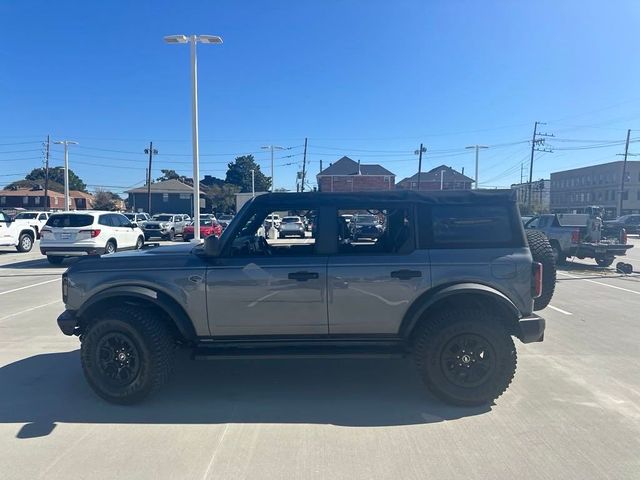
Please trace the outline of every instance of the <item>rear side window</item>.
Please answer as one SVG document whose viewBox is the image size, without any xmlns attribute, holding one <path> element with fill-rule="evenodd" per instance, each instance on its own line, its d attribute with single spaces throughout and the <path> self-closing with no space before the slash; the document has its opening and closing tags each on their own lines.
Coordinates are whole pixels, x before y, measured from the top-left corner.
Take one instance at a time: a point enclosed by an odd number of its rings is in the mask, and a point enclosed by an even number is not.
<svg viewBox="0 0 640 480">
<path fill-rule="evenodd" d="M 111 219 L 111 215 L 107 214 L 103 215 L 100 215 L 98 224 L 99 223 L 100 225 L 109 226 L 113 226 L 112 220 Z"/>
<path fill-rule="evenodd" d="M 421 215 L 421 221 L 422 225 L 420 239 L 422 244 L 431 237 L 432 246 L 438 248 L 471 248 L 483 246 L 488 247 L 510 246 L 514 244 L 515 238 L 515 230 L 512 224 L 512 215 L 508 206 L 497 206 L 485 205 L 479 206 L 461 205 L 433 205 L 431 209 L 430 220 L 428 215 Z"/>
<path fill-rule="evenodd" d="M 129 225 L 130 221 L 123 215 L 119 214 L 111 214 L 113 226 L 120 227 Z"/>
<path fill-rule="evenodd" d="M 93 224 L 94 220 L 93 216 L 89 215 L 77 214 L 57 214 L 50 217 L 45 225 L 55 228 L 74 227 L 82 227 L 89 226 Z"/>
</svg>

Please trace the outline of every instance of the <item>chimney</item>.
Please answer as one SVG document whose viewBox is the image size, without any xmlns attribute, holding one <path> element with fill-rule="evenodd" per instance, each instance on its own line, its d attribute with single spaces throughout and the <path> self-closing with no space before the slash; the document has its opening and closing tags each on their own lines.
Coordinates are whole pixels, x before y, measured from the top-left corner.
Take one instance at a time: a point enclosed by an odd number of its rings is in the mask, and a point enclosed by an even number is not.
<svg viewBox="0 0 640 480">
<path fill-rule="evenodd" d="M 461 172 L 463 176 L 464 174 L 464 167 L 462 167 L 462 171 Z"/>
<path fill-rule="evenodd" d="M 320 161 L 320 172 L 322 172 L 323 168 L 323 163 L 321 159 Z"/>
<path fill-rule="evenodd" d="M 358 161 L 358 175 L 362 175 L 361 172 L 360 158 Z"/>
</svg>

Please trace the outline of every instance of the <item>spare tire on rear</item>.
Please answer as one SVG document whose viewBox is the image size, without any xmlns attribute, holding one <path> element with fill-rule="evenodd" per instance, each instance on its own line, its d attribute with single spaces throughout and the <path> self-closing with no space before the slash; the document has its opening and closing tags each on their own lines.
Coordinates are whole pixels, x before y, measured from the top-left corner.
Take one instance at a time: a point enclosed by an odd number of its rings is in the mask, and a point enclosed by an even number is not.
<svg viewBox="0 0 640 480">
<path fill-rule="evenodd" d="M 542 293 L 540 297 L 534 300 L 534 311 L 543 310 L 550 302 L 555 289 L 556 279 L 556 267 L 552 248 L 546 236 L 541 232 L 534 230 L 526 230 L 527 239 L 534 262 L 538 262 L 542 264 L 543 268 Z"/>
</svg>

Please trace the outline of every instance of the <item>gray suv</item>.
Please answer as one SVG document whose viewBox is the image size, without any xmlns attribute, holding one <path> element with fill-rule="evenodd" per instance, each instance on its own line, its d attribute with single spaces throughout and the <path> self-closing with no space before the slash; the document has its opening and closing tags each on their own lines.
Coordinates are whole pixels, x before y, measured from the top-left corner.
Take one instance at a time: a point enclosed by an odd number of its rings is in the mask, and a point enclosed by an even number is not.
<svg viewBox="0 0 640 480">
<path fill-rule="evenodd" d="M 189 215 L 175 214 L 157 214 L 144 224 L 143 228 L 146 240 L 153 238 L 159 238 L 172 241 L 176 235 L 182 235 L 185 226 L 191 221 Z"/>
<path fill-rule="evenodd" d="M 99 396 L 113 403 L 133 404 L 161 386 L 170 377 L 176 348 L 190 348 L 195 358 L 343 356 L 413 356 L 423 381 L 437 397 L 456 405 L 476 405 L 492 402 L 506 390 L 516 371 L 516 353 L 512 336 L 524 343 L 542 341 L 546 321 L 532 312 L 549 303 L 555 282 L 555 269 L 547 240 L 536 231 L 528 241 L 511 191 L 469 191 L 424 193 L 396 191 L 375 193 L 279 193 L 260 195 L 246 204 L 220 238 L 209 236 L 202 245 L 173 245 L 86 259 L 71 266 L 63 276 L 63 299 L 67 309 L 57 320 L 65 335 L 78 335 L 81 342 L 81 362 L 87 381 Z M 272 212 L 315 217 L 315 235 L 305 240 L 267 240 L 257 232 Z M 375 214 L 384 226 L 379 236 L 368 241 L 353 242 L 343 214 Z"/>
</svg>

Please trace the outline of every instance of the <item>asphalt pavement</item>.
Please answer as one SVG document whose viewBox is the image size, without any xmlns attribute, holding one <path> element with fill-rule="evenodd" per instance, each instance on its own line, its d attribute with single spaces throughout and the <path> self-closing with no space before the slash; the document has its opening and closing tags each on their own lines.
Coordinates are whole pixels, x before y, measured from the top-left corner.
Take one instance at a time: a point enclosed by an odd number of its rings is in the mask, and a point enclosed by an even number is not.
<svg viewBox="0 0 640 480">
<path fill-rule="evenodd" d="M 455 408 L 444 405 L 428 395 L 408 360 L 285 360 L 193 362 L 181 356 L 176 374 L 169 386 L 141 405 L 124 407 L 110 405 L 93 395 L 80 370 L 78 338 L 61 335 L 54 320 L 62 310 L 60 276 L 66 267 L 50 266 L 35 247 L 28 255 L 0 248 L 0 479 L 70 478 L 203 479 L 424 479 L 428 478 L 475 479 L 640 479 L 640 275 L 623 276 L 587 260 L 571 263 L 560 272 L 552 306 L 542 312 L 548 324 L 544 343 L 518 346 L 518 370 L 512 386 L 494 405 L 482 408 Z M 640 240 L 633 238 L 634 246 L 626 260 L 640 271 Z"/>
</svg>

